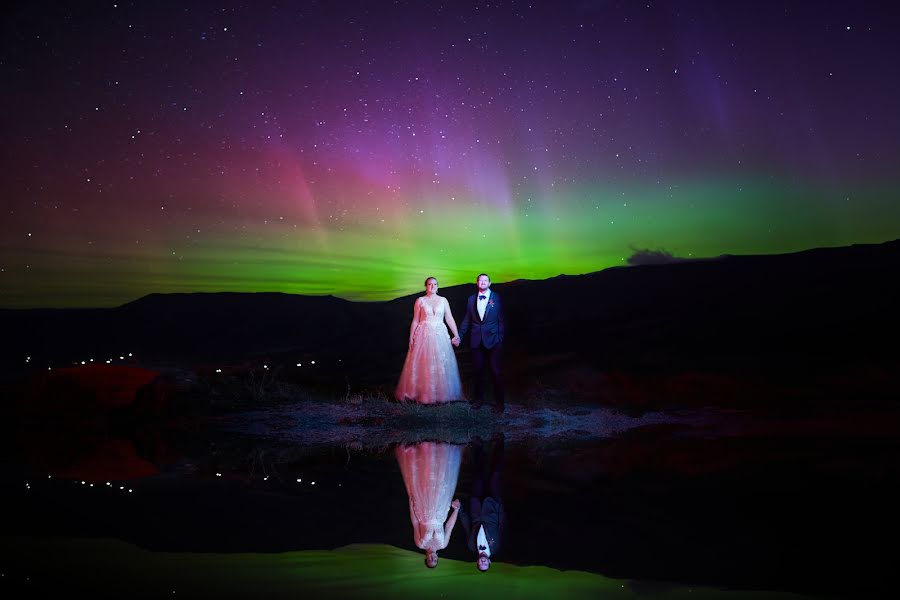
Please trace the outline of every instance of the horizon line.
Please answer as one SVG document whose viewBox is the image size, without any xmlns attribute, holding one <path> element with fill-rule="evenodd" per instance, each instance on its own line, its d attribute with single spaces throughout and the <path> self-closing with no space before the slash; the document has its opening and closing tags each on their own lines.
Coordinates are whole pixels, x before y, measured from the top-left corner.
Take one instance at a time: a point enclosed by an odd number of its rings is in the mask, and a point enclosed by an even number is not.
<svg viewBox="0 0 900 600">
<path fill-rule="evenodd" d="M 349 298 L 335 293 L 318 294 L 298 293 L 274 290 L 264 291 L 247 291 L 219 290 L 217 291 L 188 291 L 150 292 L 118 304 L 83 306 L 37 306 L 17 307 L 0 305 L 0 311 L 45 311 L 66 310 L 77 311 L 117 309 L 155 295 L 164 296 L 187 295 L 225 295 L 276 294 L 314 298 L 322 298 L 333 297 L 347 302 L 360 303 L 384 303 L 396 301 L 420 293 L 415 291 L 388 299 Z M 894 243 L 900 243 L 900 237 L 882 242 L 858 243 L 840 246 L 819 246 L 790 252 L 763 254 L 723 254 L 712 257 L 677 257 L 660 250 L 655 251 L 645 250 L 647 252 L 659 252 L 664 255 L 662 261 L 637 264 L 612 265 L 598 270 L 572 274 L 562 273 L 541 279 L 517 278 L 504 281 L 492 282 L 495 286 L 522 281 L 546 281 L 560 277 L 577 277 L 595 274 L 614 269 L 642 267 L 647 266 L 667 266 L 676 264 L 706 262 L 738 257 L 742 258 L 788 256 L 824 250 L 847 249 L 857 247 L 888 245 Z M 475 284 L 471 282 L 445 286 L 449 288 L 455 288 Z"/>
</svg>

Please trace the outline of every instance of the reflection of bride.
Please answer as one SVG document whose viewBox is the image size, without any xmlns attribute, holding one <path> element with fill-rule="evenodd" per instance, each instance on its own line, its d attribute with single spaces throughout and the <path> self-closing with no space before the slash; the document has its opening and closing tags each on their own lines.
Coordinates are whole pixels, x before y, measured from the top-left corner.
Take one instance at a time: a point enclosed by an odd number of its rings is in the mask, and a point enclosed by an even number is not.
<svg viewBox="0 0 900 600">
<path fill-rule="evenodd" d="M 398 446 L 395 452 L 409 497 L 409 508 L 415 544 L 426 553 L 425 564 L 430 568 L 436 567 L 438 560 L 437 551 L 446 548 L 458 515 L 460 504 L 459 499 L 453 499 L 460 468 L 462 448 L 458 445 L 429 442 L 423 442 L 412 446 Z M 452 512 L 444 522 L 452 506 Z"/>
<path fill-rule="evenodd" d="M 438 283 L 436 278 L 430 276 L 425 283 L 426 295 L 418 298 L 414 306 L 414 315 L 410 328 L 409 349 L 395 394 L 398 401 L 413 400 L 423 404 L 440 403 L 462 399 L 462 387 L 453 346 L 459 343 L 458 331 L 446 298 L 437 295 Z M 447 335 L 447 325 L 453 333 L 452 341 Z"/>
</svg>

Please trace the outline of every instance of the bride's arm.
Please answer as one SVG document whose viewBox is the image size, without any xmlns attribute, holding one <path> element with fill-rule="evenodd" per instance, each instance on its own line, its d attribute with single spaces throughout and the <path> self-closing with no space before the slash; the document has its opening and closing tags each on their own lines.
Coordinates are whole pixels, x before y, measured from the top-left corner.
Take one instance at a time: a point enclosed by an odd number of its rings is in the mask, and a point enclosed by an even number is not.
<svg viewBox="0 0 900 600">
<path fill-rule="evenodd" d="M 413 500 L 411 497 L 409 501 L 410 517 L 413 530 L 413 534 L 414 542 L 418 548 L 424 549 L 423 538 L 422 534 L 420 532 L 421 525 L 417 517 Z"/>
<path fill-rule="evenodd" d="M 414 503 L 410 497 L 409 503 L 410 519 L 412 524 L 415 531 L 418 531 L 419 522 L 416 515 Z"/>
<path fill-rule="evenodd" d="M 453 334 L 454 339 L 459 340 L 459 335 L 456 323 L 452 314 L 448 300 L 444 297 L 445 313 L 445 321 L 448 326 Z"/>
<path fill-rule="evenodd" d="M 414 334 L 418 324 L 419 320 L 419 315 L 421 308 L 419 300 L 417 299 L 414 305 L 414 314 L 413 319 L 411 323 L 409 334 L 409 347 L 412 347 L 414 338 Z"/>
<path fill-rule="evenodd" d="M 444 536 L 444 549 L 448 545 L 452 531 L 456 523 L 460 507 L 460 502 L 456 498 L 452 504 L 453 510 L 445 525 Z"/>
</svg>

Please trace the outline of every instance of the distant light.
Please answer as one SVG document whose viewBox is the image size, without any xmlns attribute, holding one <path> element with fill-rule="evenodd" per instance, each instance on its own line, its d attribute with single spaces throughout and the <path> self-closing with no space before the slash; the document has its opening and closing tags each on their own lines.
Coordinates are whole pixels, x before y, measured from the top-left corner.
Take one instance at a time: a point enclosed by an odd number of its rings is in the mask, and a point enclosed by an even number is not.
<svg viewBox="0 0 900 600">
<path fill-rule="evenodd" d="M 311 485 L 315 485 L 316 483 L 317 482 L 313 481 L 312 480 Z"/>
<path fill-rule="evenodd" d="M 302 364 L 301 363 L 297 363 L 296 366 L 298 367 L 302 367 Z"/>
<path fill-rule="evenodd" d="M 223 371 L 220 369 L 216 369 L 216 373 L 220 373 Z"/>
<path fill-rule="evenodd" d="M 317 361 L 313 360 L 312 359 L 311 364 L 315 365 L 313 364 L 316 364 L 316 362 Z"/>
<path fill-rule="evenodd" d="M 122 360 L 124 359 L 124 356 L 119 356 L 119 359 Z"/>
<path fill-rule="evenodd" d="M 300 482 L 302 482 L 302 479 L 298 478 L 296 481 L 299 483 Z"/>
<path fill-rule="evenodd" d="M 128 353 L 128 356 L 131 357 L 133 356 L 132 353 Z"/>
</svg>

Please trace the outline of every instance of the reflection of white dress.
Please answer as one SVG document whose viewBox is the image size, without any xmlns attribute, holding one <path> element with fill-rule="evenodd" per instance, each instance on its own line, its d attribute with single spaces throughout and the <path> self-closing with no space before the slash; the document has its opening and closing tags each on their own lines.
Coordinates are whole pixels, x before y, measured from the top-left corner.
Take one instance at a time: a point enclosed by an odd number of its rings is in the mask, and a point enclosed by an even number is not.
<svg viewBox="0 0 900 600">
<path fill-rule="evenodd" d="M 446 300 L 442 297 L 436 308 L 422 296 L 415 301 L 419 304 L 419 321 L 413 335 L 413 343 L 407 355 L 395 394 L 398 400 L 413 400 L 425 404 L 440 403 L 463 399 L 461 382 L 456 358 L 444 320 Z"/>
<path fill-rule="evenodd" d="M 417 547 L 421 549 L 441 550 L 446 547 L 449 539 L 445 539 L 444 522 L 448 516 L 456 488 L 461 462 L 461 446 L 443 443 L 423 442 L 412 446 L 398 446 L 395 452 L 409 497 L 410 518 L 413 526 L 414 540 Z"/>
</svg>

